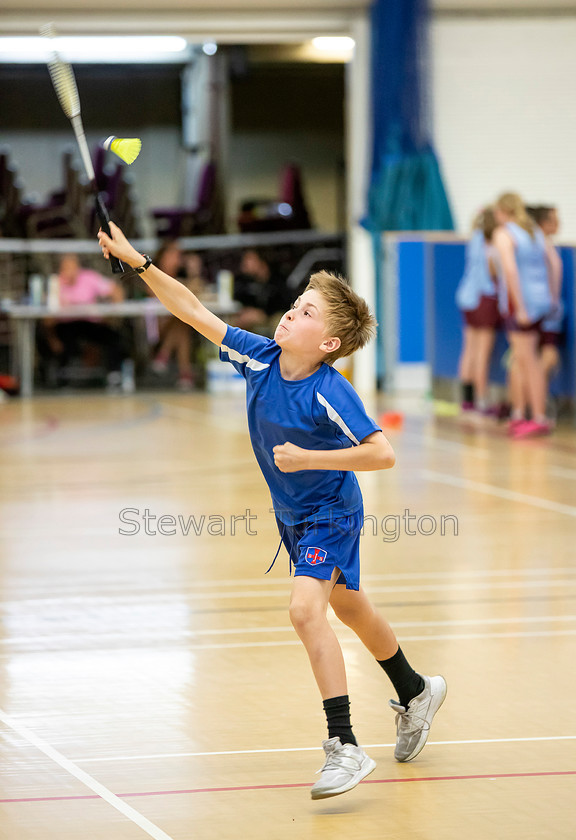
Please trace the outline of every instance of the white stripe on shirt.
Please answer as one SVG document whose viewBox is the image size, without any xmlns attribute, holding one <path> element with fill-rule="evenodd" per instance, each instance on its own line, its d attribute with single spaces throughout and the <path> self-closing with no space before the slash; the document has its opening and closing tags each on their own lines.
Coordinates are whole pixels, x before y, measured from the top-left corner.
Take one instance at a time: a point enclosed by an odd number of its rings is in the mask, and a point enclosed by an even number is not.
<svg viewBox="0 0 576 840">
<path fill-rule="evenodd" d="M 317 393 L 317 398 L 320 403 L 326 410 L 329 418 L 338 425 L 345 434 L 354 444 L 358 445 L 360 443 L 337 412 L 320 393 Z"/>
<path fill-rule="evenodd" d="M 221 345 L 221 350 L 228 354 L 228 355 L 231 360 L 239 363 L 246 363 L 247 368 L 257 371 L 263 370 L 269 367 L 269 363 L 263 363 L 251 358 L 247 355 L 242 355 L 235 350 L 227 347 L 225 345 Z"/>
</svg>

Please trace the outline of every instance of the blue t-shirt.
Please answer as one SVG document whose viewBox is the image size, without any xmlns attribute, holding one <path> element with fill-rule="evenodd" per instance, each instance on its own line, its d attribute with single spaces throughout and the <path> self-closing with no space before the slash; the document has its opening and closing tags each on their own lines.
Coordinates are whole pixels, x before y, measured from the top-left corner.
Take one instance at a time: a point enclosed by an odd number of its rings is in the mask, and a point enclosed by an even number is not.
<svg viewBox="0 0 576 840">
<path fill-rule="evenodd" d="M 274 463 L 274 446 L 290 442 L 302 448 L 323 450 L 347 448 L 359 444 L 365 437 L 381 429 L 367 414 L 359 397 L 344 377 L 331 366 L 324 364 L 313 374 L 305 379 L 293 381 L 282 379 L 279 363 L 281 349 L 273 340 L 229 326 L 219 352 L 221 360 L 230 362 L 246 378 L 248 423 L 253 450 L 271 493 L 275 512 L 279 519 L 288 525 L 309 521 L 318 521 L 350 515 L 362 508 L 362 495 L 354 472 L 333 470 L 306 470 L 290 473 L 282 473 Z"/>
</svg>

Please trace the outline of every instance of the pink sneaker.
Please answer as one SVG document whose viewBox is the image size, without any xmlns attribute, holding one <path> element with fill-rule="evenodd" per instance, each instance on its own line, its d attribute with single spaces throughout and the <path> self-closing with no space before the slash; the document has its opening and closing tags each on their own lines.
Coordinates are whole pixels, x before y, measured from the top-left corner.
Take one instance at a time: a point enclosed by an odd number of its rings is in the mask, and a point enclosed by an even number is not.
<svg viewBox="0 0 576 840">
<path fill-rule="evenodd" d="M 514 435 L 516 429 L 523 425 L 523 424 L 527 422 L 524 418 L 519 419 L 513 419 L 508 422 L 507 430 L 509 435 Z"/>
<path fill-rule="evenodd" d="M 528 437 L 544 436 L 550 434 L 551 426 L 548 422 L 542 423 L 531 420 L 526 420 L 515 427 L 512 433 L 513 439 L 522 439 Z"/>
</svg>

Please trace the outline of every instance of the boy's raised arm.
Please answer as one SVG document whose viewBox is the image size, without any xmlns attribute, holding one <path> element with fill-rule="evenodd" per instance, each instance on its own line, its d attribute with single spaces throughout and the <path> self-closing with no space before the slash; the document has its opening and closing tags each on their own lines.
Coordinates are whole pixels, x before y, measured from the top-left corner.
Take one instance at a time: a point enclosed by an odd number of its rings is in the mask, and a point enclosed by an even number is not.
<svg viewBox="0 0 576 840">
<path fill-rule="evenodd" d="M 219 346 L 223 341 L 228 325 L 203 305 L 193 293 L 181 283 L 152 264 L 142 275 L 143 279 L 166 308 L 182 321 L 188 324 L 209 340 Z M 110 254 L 117 257 L 124 263 L 134 268 L 144 265 L 145 259 L 128 241 L 120 229 L 114 223 L 110 223 L 111 237 L 107 236 L 103 231 L 99 231 L 98 238 L 104 257 L 109 258 Z"/>
</svg>

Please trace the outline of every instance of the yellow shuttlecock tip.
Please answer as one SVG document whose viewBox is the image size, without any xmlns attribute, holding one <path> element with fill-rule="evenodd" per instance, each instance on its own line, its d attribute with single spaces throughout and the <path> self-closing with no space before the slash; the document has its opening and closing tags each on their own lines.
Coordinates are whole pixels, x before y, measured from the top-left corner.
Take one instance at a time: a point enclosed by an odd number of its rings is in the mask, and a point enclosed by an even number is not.
<svg viewBox="0 0 576 840">
<path fill-rule="evenodd" d="M 112 135 L 103 144 L 104 148 L 110 150 L 128 164 L 133 163 L 139 155 L 142 144 L 140 138 L 118 138 Z"/>
</svg>

